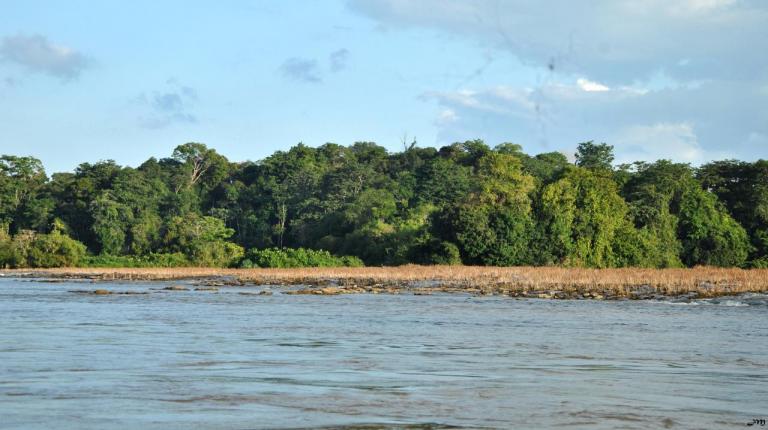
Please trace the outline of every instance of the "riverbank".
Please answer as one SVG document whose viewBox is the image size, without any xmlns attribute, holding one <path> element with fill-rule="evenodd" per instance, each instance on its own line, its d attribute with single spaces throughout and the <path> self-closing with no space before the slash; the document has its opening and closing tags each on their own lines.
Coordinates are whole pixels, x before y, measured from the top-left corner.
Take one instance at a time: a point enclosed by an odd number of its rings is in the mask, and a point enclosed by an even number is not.
<svg viewBox="0 0 768 430">
<path fill-rule="evenodd" d="M 317 294 L 326 295 L 367 293 L 382 294 L 412 293 L 417 294 L 448 293 L 565 299 L 650 299 L 662 296 L 676 296 L 713 297 L 746 293 L 768 293 L 768 269 L 746 269 L 700 267 L 689 269 L 592 269 L 541 267 L 512 267 L 420 266 L 410 265 L 397 267 L 264 269 L 167 268 L 147 269 L 128 268 L 114 269 L 74 268 L 1 270 L 0 275 L 16 277 L 60 279 L 79 279 L 97 281 L 152 281 L 193 280 L 196 284 L 210 287 L 250 285 L 301 286 L 285 291 L 290 294 Z"/>
</svg>

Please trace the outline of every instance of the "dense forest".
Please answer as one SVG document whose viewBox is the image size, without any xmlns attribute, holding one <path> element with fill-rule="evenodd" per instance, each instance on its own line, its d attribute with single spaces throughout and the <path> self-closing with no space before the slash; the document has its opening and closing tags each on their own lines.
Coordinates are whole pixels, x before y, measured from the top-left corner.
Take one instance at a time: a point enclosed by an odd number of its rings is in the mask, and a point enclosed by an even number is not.
<svg viewBox="0 0 768 430">
<path fill-rule="evenodd" d="M 201 143 L 180 144 L 168 158 L 148 160 L 136 168 L 121 166 L 112 161 L 80 164 L 74 172 L 47 175 L 39 159 L 5 155 L 0 158 L 0 267 L 48 267 L 73 265 L 180 266 L 184 265 L 244 267 L 267 266 L 445 264 L 492 265 L 554 265 L 596 267 L 677 267 L 698 265 L 768 267 L 768 161 L 744 162 L 732 160 L 714 162 L 698 167 L 664 161 L 614 166 L 613 146 L 588 142 L 579 145 L 573 164 L 559 151 L 527 156 L 518 145 L 505 143 L 492 148 L 478 140 L 436 148 L 405 145 L 403 152 L 391 153 L 374 143 L 359 142 L 347 147 L 330 143 L 314 148 L 300 144 L 256 162 L 233 162 Z"/>
</svg>

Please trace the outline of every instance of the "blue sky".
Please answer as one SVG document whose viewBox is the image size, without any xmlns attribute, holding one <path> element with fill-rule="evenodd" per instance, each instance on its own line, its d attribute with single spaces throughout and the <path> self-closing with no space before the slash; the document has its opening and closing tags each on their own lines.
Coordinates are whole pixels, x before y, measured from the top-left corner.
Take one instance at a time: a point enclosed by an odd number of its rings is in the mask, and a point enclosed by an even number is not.
<svg viewBox="0 0 768 430">
<path fill-rule="evenodd" d="M 80 162 L 113 159 L 122 164 L 137 165 L 150 156 L 168 157 L 176 145 L 190 141 L 204 142 L 232 160 L 256 160 L 302 141 L 313 146 L 329 142 L 374 141 L 392 150 L 400 150 L 402 137 L 416 138 L 420 146 L 437 146 L 479 137 L 491 144 L 517 142 L 529 153 L 559 150 L 571 154 L 578 143 L 590 139 L 614 144 L 618 161 L 667 158 L 696 164 L 721 158 L 768 159 L 768 2 L 740 0 L 596 0 L 592 2 L 513 0 L 478 0 L 218 1 L 102 1 L 0 1 L 0 153 L 35 156 L 43 160 L 49 172 L 73 169 Z"/>
</svg>

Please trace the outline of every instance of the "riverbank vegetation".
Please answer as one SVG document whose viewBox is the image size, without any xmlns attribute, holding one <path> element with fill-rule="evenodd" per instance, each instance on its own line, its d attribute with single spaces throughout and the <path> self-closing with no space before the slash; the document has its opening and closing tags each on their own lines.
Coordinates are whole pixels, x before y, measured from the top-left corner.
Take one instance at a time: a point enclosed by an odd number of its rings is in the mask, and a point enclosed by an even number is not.
<svg viewBox="0 0 768 430">
<path fill-rule="evenodd" d="M 168 158 L 151 158 L 136 168 L 120 166 L 112 161 L 82 164 L 74 171 L 47 175 L 39 159 L 7 155 L 0 157 L 0 267 L 116 266 L 137 267 L 269 267 L 431 264 L 449 265 L 677 268 L 689 266 L 768 267 L 768 161 L 744 162 L 732 160 L 714 162 L 698 167 L 665 161 L 613 165 L 612 146 L 590 142 L 580 143 L 573 162 L 560 152 L 526 155 L 518 145 L 506 143 L 493 148 L 478 140 L 434 148 L 419 148 L 414 142 L 395 154 L 373 143 L 359 142 L 347 147 L 328 143 L 315 149 L 301 144 L 256 162 L 233 162 L 201 143 L 180 144 Z"/>
<path fill-rule="evenodd" d="M 2 271 L 2 275 L 50 279 L 85 279 L 93 281 L 190 281 L 203 289 L 224 287 L 253 285 L 276 289 L 288 294 L 321 294 L 326 295 L 363 293 L 384 294 L 413 293 L 417 294 L 450 293 L 546 298 L 647 299 L 671 296 L 710 297 L 748 293 L 768 293 L 768 269 L 745 269 L 705 267 L 674 269 L 645 269 L 633 268 L 599 269 L 549 267 L 426 266 L 406 265 L 395 267 L 338 267 L 266 269 L 166 268 L 122 268 L 118 269 L 70 268 L 23 270 L 19 269 Z M 190 288 L 179 285 L 177 290 L 184 291 Z"/>
</svg>

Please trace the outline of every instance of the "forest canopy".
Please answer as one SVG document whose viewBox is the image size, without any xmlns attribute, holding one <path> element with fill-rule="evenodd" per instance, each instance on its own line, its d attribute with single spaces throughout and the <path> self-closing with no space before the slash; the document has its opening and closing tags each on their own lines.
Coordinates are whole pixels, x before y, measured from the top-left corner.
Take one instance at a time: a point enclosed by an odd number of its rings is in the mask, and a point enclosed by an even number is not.
<svg viewBox="0 0 768 430">
<path fill-rule="evenodd" d="M 150 158 L 138 167 L 119 166 L 112 160 L 80 164 L 74 171 L 47 175 L 41 162 L 31 156 L 0 156 L 0 267 L 49 267 L 83 265 L 252 267 L 256 266 L 448 264 L 497 265 L 557 265 L 583 267 L 679 267 L 701 265 L 752 267 L 768 267 L 768 161 L 716 161 L 697 167 L 664 160 L 614 165 L 613 146 L 586 142 L 579 145 L 573 163 L 560 152 L 526 155 L 518 144 L 505 143 L 492 148 L 478 139 L 439 148 L 408 146 L 401 152 L 391 152 L 372 142 L 358 142 L 348 147 L 330 143 L 315 148 L 300 144 L 256 162 L 233 162 L 200 142 L 180 145 L 165 159 Z"/>
</svg>

